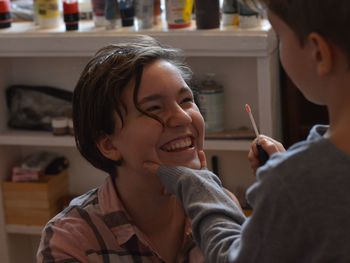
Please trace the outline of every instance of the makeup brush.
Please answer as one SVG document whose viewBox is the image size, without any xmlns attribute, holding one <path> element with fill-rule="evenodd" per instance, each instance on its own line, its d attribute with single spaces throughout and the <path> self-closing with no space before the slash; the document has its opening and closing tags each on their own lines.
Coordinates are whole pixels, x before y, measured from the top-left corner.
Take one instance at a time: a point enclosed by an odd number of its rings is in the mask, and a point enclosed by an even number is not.
<svg viewBox="0 0 350 263">
<path fill-rule="evenodd" d="M 256 144 L 258 152 L 259 157 L 260 165 L 264 165 L 267 161 L 269 159 L 269 155 L 267 153 L 262 147 L 259 143 L 258 141 Z M 259 133 L 253 116 L 251 112 L 251 108 L 250 108 L 249 104 L 245 104 L 245 108 L 247 113 L 248 113 L 250 119 L 254 130 L 257 138 L 258 136 L 259 138 Z"/>
</svg>

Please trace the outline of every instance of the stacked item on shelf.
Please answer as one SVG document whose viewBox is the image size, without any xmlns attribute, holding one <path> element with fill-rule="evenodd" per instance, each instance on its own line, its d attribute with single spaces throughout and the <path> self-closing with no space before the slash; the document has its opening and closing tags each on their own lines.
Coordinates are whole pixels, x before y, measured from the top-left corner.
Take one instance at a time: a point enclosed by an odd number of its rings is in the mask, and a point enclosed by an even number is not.
<svg viewBox="0 0 350 263">
<path fill-rule="evenodd" d="M 49 176 L 47 175 L 53 176 L 58 174 L 64 170 L 68 168 L 69 163 L 67 159 L 63 156 L 54 152 L 45 151 L 33 154 L 24 159 L 24 161 L 17 165 L 13 166 L 12 170 L 11 181 L 14 182 L 20 182 L 37 181 L 43 176 Z"/>
<path fill-rule="evenodd" d="M 79 30 L 79 21 L 93 19 L 95 27 L 103 27 L 108 30 L 119 28 L 127 28 L 131 27 L 136 31 L 149 29 L 163 22 L 165 30 L 193 27 L 200 30 L 207 29 L 215 29 L 221 26 L 234 26 L 242 28 L 252 28 L 260 26 L 262 10 L 253 4 L 248 5 L 242 3 L 237 0 L 224 0 L 220 7 L 220 0 L 163 0 L 162 4 L 160 0 L 61 0 L 41 0 L 33 1 L 31 10 L 27 10 L 29 1 L 25 0 L 16 0 L 12 2 L 11 10 L 17 22 L 23 19 L 28 20 L 28 13 L 32 21 L 40 28 L 46 29 L 51 28 L 59 28 L 65 23 L 65 31 Z M 22 5 L 26 8 L 26 18 L 23 18 L 23 11 Z M 0 0 L 0 3 L 9 3 L 9 0 Z M 6 23 L 7 27 L 11 26 L 11 23 Z M 6 11 L 10 14 L 10 10 Z"/>
<path fill-rule="evenodd" d="M 35 130 L 52 131 L 54 135 L 64 135 L 69 134 L 73 135 L 73 124 L 71 119 L 72 105 L 71 106 L 73 93 L 69 91 L 47 86 L 11 85 L 6 91 L 6 96 L 7 106 L 9 114 L 8 119 L 8 126 L 13 129 Z"/>
<path fill-rule="evenodd" d="M 13 166 L 11 180 L 3 181 L 1 184 L 3 195 L 4 212 L 6 224 L 38 226 L 43 226 L 55 215 L 62 210 L 64 205 L 63 201 L 67 199 L 69 193 L 68 172 L 67 174 L 68 160 L 63 156 L 53 152 L 40 152 L 27 157 L 20 165 Z"/>
</svg>

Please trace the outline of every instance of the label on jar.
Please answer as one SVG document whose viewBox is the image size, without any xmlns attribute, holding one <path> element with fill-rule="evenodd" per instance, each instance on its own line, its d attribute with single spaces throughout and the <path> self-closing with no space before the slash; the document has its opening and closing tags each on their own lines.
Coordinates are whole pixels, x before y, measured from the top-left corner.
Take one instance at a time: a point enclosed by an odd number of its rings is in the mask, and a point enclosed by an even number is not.
<svg viewBox="0 0 350 263">
<path fill-rule="evenodd" d="M 166 0 L 166 16 L 169 28 L 185 27 L 190 26 L 192 16 L 193 0 Z"/>
<path fill-rule="evenodd" d="M 200 91 L 199 96 L 200 110 L 204 118 L 205 122 L 205 128 L 207 132 L 215 132 L 224 130 L 224 100 L 223 91 L 218 89 L 219 90 L 210 90 Z"/>
<path fill-rule="evenodd" d="M 58 0 L 37 0 L 38 12 L 39 16 L 46 19 L 56 18 L 60 16 Z"/>
</svg>

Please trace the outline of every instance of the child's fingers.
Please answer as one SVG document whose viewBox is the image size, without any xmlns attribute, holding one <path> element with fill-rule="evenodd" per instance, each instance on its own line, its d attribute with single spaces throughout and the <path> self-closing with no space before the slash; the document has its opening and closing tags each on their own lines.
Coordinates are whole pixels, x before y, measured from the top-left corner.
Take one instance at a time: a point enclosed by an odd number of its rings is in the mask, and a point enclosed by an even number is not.
<svg viewBox="0 0 350 263">
<path fill-rule="evenodd" d="M 258 154 L 256 149 L 256 144 L 255 142 L 253 147 L 253 144 L 248 154 L 248 160 L 249 162 L 254 175 L 257 169 L 260 165 L 260 161 L 258 157 Z M 252 149 L 254 149 L 255 147 L 255 150 Z"/>
<path fill-rule="evenodd" d="M 258 141 L 259 145 L 266 151 L 269 156 L 277 152 L 281 152 L 285 151 L 285 150 L 282 144 L 277 141 L 265 136 L 259 136 Z"/>
<path fill-rule="evenodd" d="M 206 158 L 205 154 L 203 150 L 199 150 L 198 153 L 198 157 L 200 161 L 201 166 L 200 169 L 205 169 L 207 166 Z"/>
<path fill-rule="evenodd" d="M 250 149 L 248 155 L 248 160 L 252 162 L 252 161 L 255 162 L 259 162 L 259 153 L 257 147 L 257 139 L 254 139 L 251 144 Z"/>
</svg>

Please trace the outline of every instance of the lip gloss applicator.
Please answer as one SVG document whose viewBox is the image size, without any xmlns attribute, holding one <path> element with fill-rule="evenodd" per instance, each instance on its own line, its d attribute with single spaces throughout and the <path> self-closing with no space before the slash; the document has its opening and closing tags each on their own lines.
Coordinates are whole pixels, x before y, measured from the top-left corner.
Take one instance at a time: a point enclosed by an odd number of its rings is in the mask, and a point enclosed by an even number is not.
<svg viewBox="0 0 350 263">
<path fill-rule="evenodd" d="M 267 161 L 269 159 L 269 155 L 267 153 L 258 142 L 256 144 L 258 152 L 260 163 L 262 165 L 264 165 Z M 251 112 L 251 108 L 250 108 L 249 104 L 245 104 L 245 108 L 247 113 L 248 113 L 250 119 L 254 130 L 257 138 L 258 136 L 259 138 L 259 133 L 253 116 Z"/>
</svg>

